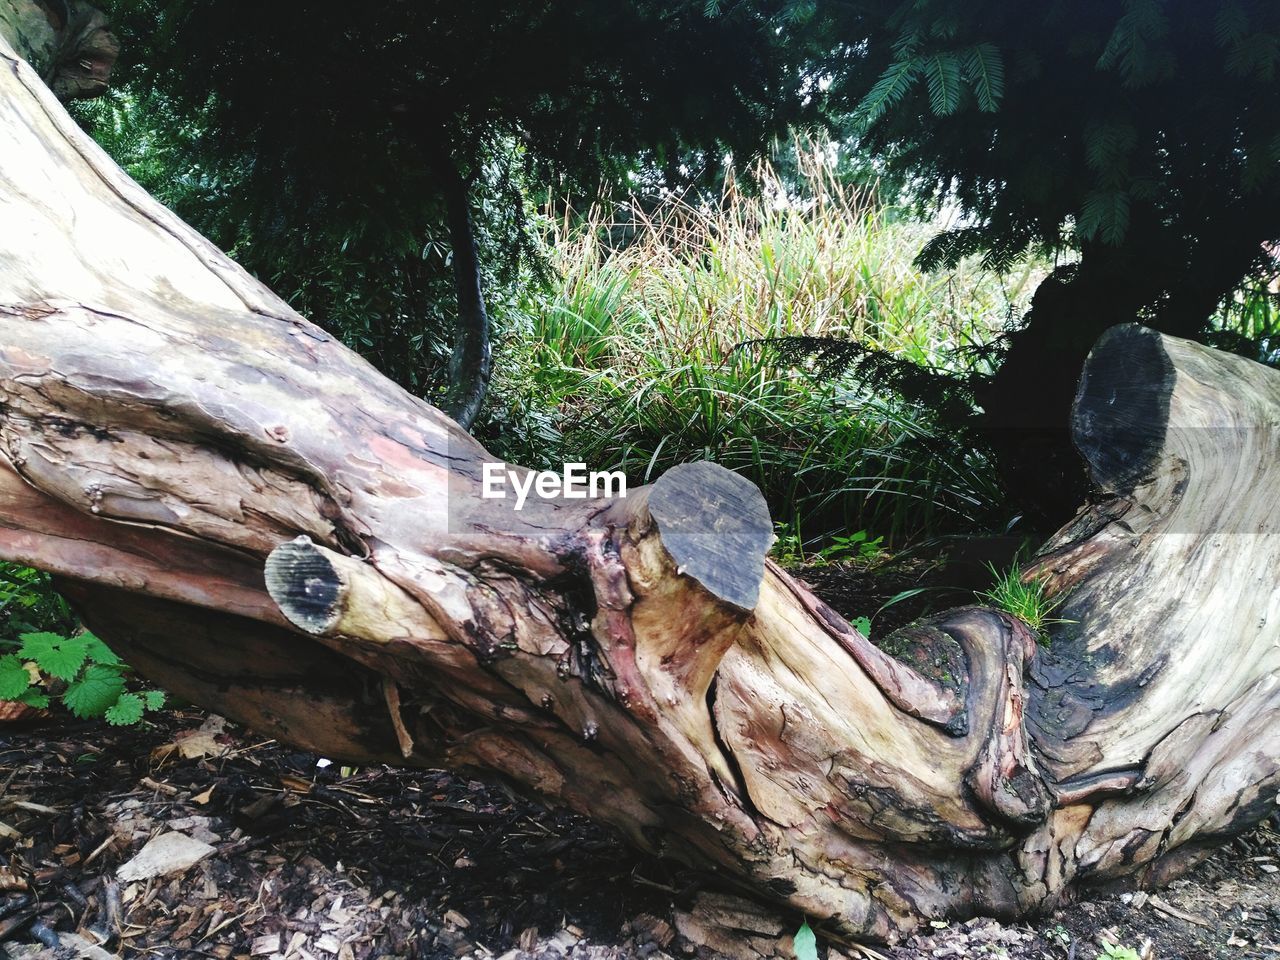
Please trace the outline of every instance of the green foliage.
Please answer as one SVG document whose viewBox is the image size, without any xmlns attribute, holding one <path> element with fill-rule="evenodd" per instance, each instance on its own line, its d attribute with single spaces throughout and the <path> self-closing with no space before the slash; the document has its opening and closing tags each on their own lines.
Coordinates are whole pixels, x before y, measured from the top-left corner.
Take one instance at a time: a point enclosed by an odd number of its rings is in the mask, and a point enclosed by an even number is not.
<svg viewBox="0 0 1280 960">
<path fill-rule="evenodd" d="M 90 634 L 81 634 L 77 636 L 65 637 L 48 632 L 22 634 L 22 644 L 18 655 L 24 659 L 35 661 L 40 670 L 53 678 L 70 681 L 77 677 L 89 656 L 91 642 L 97 639 Z"/>
<path fill-rule="evenodd" d="M 796 960 L 818 960 L 816 935 L 805 920 L 793 937 L 794 947 L 794 953 Z"/>
<path fill-rule="evenodd" d="M 119 693 L 113 704 L 105 709 L 103 715 L 109 724 L 121 726 L 132 725 L 141 721 L 145 708 L 145 703 L 143 697 L 134 693 Z"/>
<path fill-rule="evenodd" d="M 992 589 L 978 593 L 980 599 L 1019 618 L 1029 626 L 1042 646 L 1049 644 L 1048 630 L 1051 626 L 1070 622 L 1051 616 L 1065 600 L 1065 596 L 1050 596 L 1046 581 L 1040 577 L 1025 578 L 1016 563 L 1004 571 L 999 570 L 993 565 L 988 565 L 994 579 Z"/>
<path fill-rule="evenodd" d="M 786 190 L 769 168 L 760 169 L 750 190 L 731 180 L 716 203 L 671 196 L 656 206 L 548 220 L 548 242 L 560 283 L 551 294 L 533 293 L 523 302 L 524 331 L 499 352 L 490 418 L 477 435 L 503 458 L 543 469 L 565 460 L 625 471 L 631 484 L 648 482 L 676 463 L 711 458 L 759 484 L 774 515 L 797 535 L 793 555 L 817 552 L 848 531 L 868 531 L 894 545 L 939 532 L 1003 527 L 1000 492 L 980 451 L 942 426 L 936 413 L 907 390 L 884 389 L 856 371 L 825 377 L 761 346 L 761 342 L 790 336 L 848 340 L 917 371 L 961 373 L 984 361 L 966 349 L 998 335 L 1021 288 L 972 268 L 930 278 L 911 265 L 910 250 L 930 229 L 907 221 L 838 182 L 822 150 L 804 151 L 796 193 Z"/>
<path fill-rule="evenodd" d="M 792 39 L 807 20 L 803 4 L 782 0 L 751 0 L 722 7 L 699 0 L 466 4 L 396 0 L 371 6 L 324 0 L 304 8 L 245 0 L 211 4 L 190 0 L 108 0 L 103 4 L 121 35 L 125 56 L 116 71 L 113 96 L 76 106 L 80 119 L 116 159 L 176 212 L 282 294 L 294 307 L 348 343 L 409 390 L 432 399 L 443 388 L 456 311 L 447 192 L 461 181 L 476 228 L 485 297 L 497 334 L 518 332 L 517 295 L 546 279 L 529 196 L 548 189 L 590 198 L 628 183 L 637 172 L 666 183 L 716 176 L 723 152 L 757 153 L 807 110 L 804 46 Z"/>
<path fill-rule="evenodd" d="M 22 662 L 16 655 L 8 654 L 0 658 L 0 699 L 11 700 L 17 700 L 26 693 L 31 683 L 31 678 Z"/>
<path fill-rule="evenodd" d="M 982 112 L 996 111 L 1004 94 L 1004 61 L 999 49 L 992 43 L 981 43 L 960 49 L 922 52 L 923 42 L 919 34 L 906 32 L 895 42 L 895 57 L 859 104 L 855 116 L 861 125 L 872 125 L 906 98 L 918 81 L 923 81 L 928 92 L 930 108 L 936 116 L 946 116 L 955 113 L 971 99 Z"/>
<path fill-rule="evenodd" d="M 1137 951 L 1132 948 L 1121 945 L 1114 945 L 1106 941 L 1102 941 L 1103 950 L 1100 956 L 1109 960 L 1140 960 L 1140 956 Z"/>
<path fill-rule="evenodd" d="M 48 575 L 14 563 L 0 562 L 0 657 L 0 700 L 16 701 L 44 710 L 57 698 L 72 714 L 83 719 L 105 716 L 109 723 L 137 723 L 146 710 L 158 710 L 164 705 L 164 694 L 158 690 L 125 692 L 129 669 L 96 635 L 82 629 L 64 600 L 56 592 Z"/>
<path fill-rule="evenodd" d="M 1081 256 L 1082 269 L 1066 281 L 1093 292 L 1078 311 L 1127 320 L 1139 314 L 1146 324 L 1181 334 L 1203 332 L 1214 301 L 1268 262 L 1261 246 L 1280 232 L 1280 7 L 1268 0 L 1208 0 L 1202 3 L 1132 0 L 1111 4 L 1047 3 L 1015 4 L 1000 0 L 948 0 L 907 4 L 894 0 L 871 0 L 854 6 L 832 5 L 810 23 L 810 43 L 828 51 L 823 108 L 831 115 L 847 110 L 849 134 L 922 209 L 960 209 L 953 228 L 930 241 L 920 252 L 923 267 L 949 267 L 977 253 L 989 267 L 1005 271 L 1028 254 Z"/>
<path fill-rule="evenodd" d="M 870 538 L 866 530 L 844 535 L 833 535 L 828 545 L 819 550 L 815 556 L 816 561 L 820 563 L 829 563 L 847 561 L 871 562 L 881 558 L 883 554 L 883 537 Z"/>
<path fill-rule="evenodd" d="M 15 640 L 19 633 L 46 630 L 65 633 L 74 629 L 78 621 L 63 598 L 56 592 L 48 575 L 17 563 L 0 561 L 0 642 Z"/>
<path fill-rule="evenodd" d="M 99 638 L 87 631 L 71 635 L 41 631 L 21 634 L 17 651 L 0 657 L 0 699 L 21 701 L 33 706 L 46 707 L 50 704 L 49 689 L 61 689 L 61 702 L 75 716 L 84 719 L 104 716 L 112 724 L 131 724 L 140 721 L 145 710 L 158 710 L 164 705 L 164 694 L 156 689 L 138 693 L 126 692 L 127 667 Z"/>
<path fill-rule="evenodd" d="M 118 704 L 125 691 L 125 682 L 121 670 L 116 667 L 91 663 L 79 676 L 68 685 L 63 695 L 63 702 L 74 715 L 83 719 L 103 715 Z"/>
<path fill-rule="evenodd" d="M 1248 281 L 1230 295 L 1211 319 L 1206 339 L 1211 345 L 1273 366 L 1280 365 L 1280 295 L 1276 277 L 1272 275 Z"/>
</svg>

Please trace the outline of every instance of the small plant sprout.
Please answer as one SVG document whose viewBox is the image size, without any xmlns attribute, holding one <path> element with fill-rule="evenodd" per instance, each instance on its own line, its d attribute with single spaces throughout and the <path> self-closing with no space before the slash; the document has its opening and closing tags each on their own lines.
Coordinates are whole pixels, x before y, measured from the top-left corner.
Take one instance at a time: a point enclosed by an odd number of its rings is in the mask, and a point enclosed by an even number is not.
<svg viewBox="0 0 1280 960">
<path fill-rule="evenodd" d="M 1125 946 L 1112 944 L 1107 941 L 1103 940 L 1101 942 L 1103 950 L 1099 955 L 1099 960 L 1141 960 L 1140 954 L 1132 948 Z"/>
<path fill-rule="evenodd" d="M 815 933 L 808 924 L 806 919 L 793 937 L 794 953 L 796 960 L 818 960 L 817 945 Z"/>
<path fill-rule="evenodd" d="M 980 599 L 1019 618 L 1031 628 L 1037 639 L 1043 645 L 1047 645 L 1049 641 L 1047 630 L 1051 625 L 1072 622 L 1052 615 L 1061 605 L 1066 596 L 1049 597 L 1047 581 L 1039 577 L 1024 578 L 1020 571 L 1017 562 L 1002 572 L 993 565 L 987 564 L 995 579 L 993 587 L 978 594 Z"/>
<path fill-rule="evenodd" d="M 850 534 L 834 536 L 828 546 L 819 551 L 814 559 L 816 563 L 830 563 L 844 561 L 872 562 L 881 558 L 884 553 L 882 536 L 871 538 L 865 529 Z"/>
</svg>

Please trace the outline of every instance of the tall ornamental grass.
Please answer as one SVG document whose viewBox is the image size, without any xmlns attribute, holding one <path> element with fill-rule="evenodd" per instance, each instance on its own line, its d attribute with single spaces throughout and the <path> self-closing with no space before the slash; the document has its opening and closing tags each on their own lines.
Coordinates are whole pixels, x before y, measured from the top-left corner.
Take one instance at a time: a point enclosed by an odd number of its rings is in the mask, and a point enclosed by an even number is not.
<svg viewBox="0 0 1280 960">
<path fill-rule="evenodd" d="M 941 371 L 962 372 L 980 362 L 969 348 L 990 342 L 1023 307 L 1035 275 L 1002 278 L 973 269 L 924 276 L 911 260 L 936 227 L 908 221 L 837 180 L 817 152 L 803 159 L 799 189 L 788 191 L 769 166 L 758 169 L 753 190 L 729 180 L 718 203 L 701 203 L 673 195 L 622 222 L 597 210 L 582 218 L 567 214 L 549 223 L 547 242 L 560 281 L 549 295 L 531 295 L 523 306 L 525 329 L 517 331 L 500 354 L 490 443 L 509 459 L 546 467 L 567 459 L 626 472 L 633 484 L 651 481 L 674 464 L 706 457 L 742 473 L 762 487 L 775 518 L 807 541 L 863 529 L 899 545 L 925 533 L 979 529 L 991 521 L 1000 501 L 993 470 L 981 454 L 938 429 L 928 411 L 848 378 L 824 379 L 781 362 L 775 351 L 751 342 L 790 336 L 848 338 Z"/>
</svg>

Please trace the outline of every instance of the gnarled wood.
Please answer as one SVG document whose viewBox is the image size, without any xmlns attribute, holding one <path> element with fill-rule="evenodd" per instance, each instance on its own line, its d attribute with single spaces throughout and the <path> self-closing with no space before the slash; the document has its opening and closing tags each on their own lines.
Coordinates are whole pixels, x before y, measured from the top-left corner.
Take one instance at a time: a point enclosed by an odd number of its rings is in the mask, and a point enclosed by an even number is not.
<svg viewBox="0 0 1280 960">
<path fill-rule="evenodd" d="M 765 558 L 771 525 L 757 490 L 713 464 L 687 465 L 623 499 L 530 499 L 524 509 L 480 496 L 486 452 L 461 430 L 302 318 L 141 191 L 74 126 L 30 69 L 0 43 L 0 555 L 55 571 L 95 627 L 147 676 L 258 729 L 340 758 L 453 766 L 504 777 L 611 824 L 642 848 L 704 866 L 852 935 L 894 940 L 926 918 L 1021 914 L 1050 904 L 1079 882 L 1161 881 L 1274 806 L 1277 755 L 1274 554 L 1275 439 L 1280 374 L 1186 343 L 1128 327 L 1106 336 L 1090 360 L 1076 408 L 1076 436 L 1104 496 L 1052 543 L 1035 567 L 1064 592 L 1070 625 L 1046 651 L 1016 618 L 982 607 L 951 611 L 889 638 L 908 658 L 888 656 Z"/>
</svg>

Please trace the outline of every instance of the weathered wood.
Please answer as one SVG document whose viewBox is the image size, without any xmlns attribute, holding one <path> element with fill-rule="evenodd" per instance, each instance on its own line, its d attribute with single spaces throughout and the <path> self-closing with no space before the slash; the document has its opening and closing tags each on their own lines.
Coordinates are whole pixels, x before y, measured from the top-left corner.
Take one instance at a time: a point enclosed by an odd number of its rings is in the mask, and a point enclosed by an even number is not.
<svg viewBox="0 0 1280 960">
<path fill-rule="evenodd" d="M 1033 668 L 1028 728 L 1063 804 L 1090 801 L 1095 809 L 1061 869 L 1106 878 L 1128 875 L 1155 883 L 1164 881 L 1227 836 L 1275 810 L 1280 782 L 1280 597 L 1280 518 L 1274 510 L 1280 475 L 1280 374 L 1253 362 L 1131 325 L 1106 333 L 1089 358 L 1074 409 L 1074 434 L 1099 492 L 1098 499 L 1047 545 L 1035 569 L 1067 598 L 1059 615 L 1069 621 Z"/>
<path fill-rule="evenodd" d="M 0 0 L 0 36 L 40 73 L 47 84 L 60 99 L 67 100 L 96 97 L 106 91 L 111 72 L 119 53 L 119 45 L 101 11 L 84 0 Z"/>
<path fill-rule="evenodd" d="M 1019 914 L 1046 907 L 1081 882 L 1165 880 L 1212 843 L 1275 808 L 1278 733 L 1275 498 L 1280 373 L 1131 327 L 1105 337 L 1090 360 L 1076 408 L 1075 433 L 1102 493 L 1048 548 L 1034 568 L 1065 593 L 1068 624 L 1045 650 L 1016 618 L 982 607 L 951 611 L 891 637 L 891 658 L 765 558 L 772 527 L 757 490 L 713 464 L 689 465 L 622 499 L 531 498 L 524 508 L 482 496 L 486 451 L 433 408 L 407 394 L 296 313 L 140 190 L 79 131 L 32 70 L 0 42 L 0 555 L 52 570 L 101 634 L 158 683 L 273 735 L 343 759 L 445 765 L 503 777 L 614 826 L 640 848 L 697 864 L 851 935 L 895 940 L 926 918 Z"/>
</svg>

